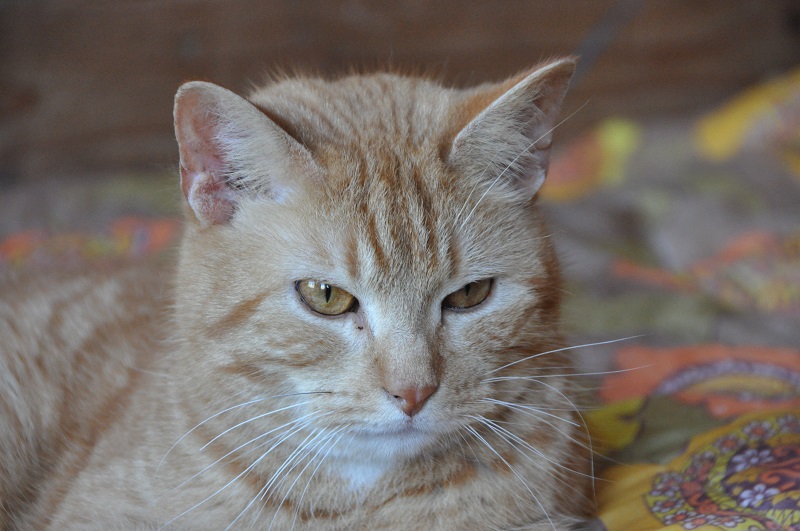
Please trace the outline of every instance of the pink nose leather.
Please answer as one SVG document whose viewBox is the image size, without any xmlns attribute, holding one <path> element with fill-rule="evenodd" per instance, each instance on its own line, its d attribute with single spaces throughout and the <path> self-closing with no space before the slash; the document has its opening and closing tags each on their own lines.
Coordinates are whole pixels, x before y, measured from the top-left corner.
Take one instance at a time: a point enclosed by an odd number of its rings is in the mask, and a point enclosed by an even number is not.
<svg viewBox="0 0 800 531">
<path fill-rule="evenodd" d="M 421 387 L 412 387 L 397 389 L 385 389 L 396 401 L 399 408 L 407 415 L 411 417 L 417 414 L 423 407 L 428 398 L 436 391 L 437 386 L 423 386 Z"/>
</svg>

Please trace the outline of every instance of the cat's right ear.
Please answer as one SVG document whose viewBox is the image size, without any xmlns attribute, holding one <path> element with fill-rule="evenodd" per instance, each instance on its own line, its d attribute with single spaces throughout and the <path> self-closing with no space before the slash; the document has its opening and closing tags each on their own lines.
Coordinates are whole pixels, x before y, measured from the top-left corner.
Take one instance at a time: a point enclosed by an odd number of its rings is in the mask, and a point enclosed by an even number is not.
<svg viewBox="0 0 800 531">
<path fill-rule="evenodd" d="M 290 176 L 316 173 L 316 165 L 310 152 L 247 100 L 228 90 L 211 83 L 195 81 L 182 85 L 175 96 L 174 123 L 180 154 L 181 189 L 194 216 L 201 226 L 227 223 L 233 216 L 238 202 L 245 196 L 258 195 L 280 200 L 289 194 L 294 186 Z"/>
<path fill-rule="evenodd" d="M 471 119 L 456 135 L 449 154 L 449 162 L 466 174 L 476 176 L 490 189 L 495 188 L 498 193 L 504 190 L 510 192 L 510 197 L 526 201 L 535 196 L 545 179 L 548 167 L 552 137 L 560 107 L 575 67 L 575 58 L 565 58 L 547 63 L 497 85 L 479 87 L 467 93 L 460 112 Z"/>
</svg>

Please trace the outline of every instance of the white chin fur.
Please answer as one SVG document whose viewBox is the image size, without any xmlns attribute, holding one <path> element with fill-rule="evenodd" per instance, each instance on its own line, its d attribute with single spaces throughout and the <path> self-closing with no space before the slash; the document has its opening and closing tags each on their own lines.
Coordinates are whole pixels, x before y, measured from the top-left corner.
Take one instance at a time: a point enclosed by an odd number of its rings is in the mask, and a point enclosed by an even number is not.
<svg viewBox="0 0 800 531">
<path fill-rule="evenodd" d="M 343 441 L 339 451 L 334 450 L 330 456 L 331 468 L 342 477 L 348 480 L 353 491 L 363 491 L 369 489 L 387 472 L 395 466 L 402 466 L 403 462 L 418 455 L 435 442 L 436 435 L 417 429 L 411 429 L 392 432 L 379 432 L 357 431 L 350 441 Z"/>
<path fill-rule="evenodd" d="M 419 429 L 382 433 L 357 433 L 348 451 L 353 457 L 363 461 L 378 461 L 382 462 L 389 460 L 413 458 L 435 441 L 434 435 L 420 430 Z"/>
</svg>

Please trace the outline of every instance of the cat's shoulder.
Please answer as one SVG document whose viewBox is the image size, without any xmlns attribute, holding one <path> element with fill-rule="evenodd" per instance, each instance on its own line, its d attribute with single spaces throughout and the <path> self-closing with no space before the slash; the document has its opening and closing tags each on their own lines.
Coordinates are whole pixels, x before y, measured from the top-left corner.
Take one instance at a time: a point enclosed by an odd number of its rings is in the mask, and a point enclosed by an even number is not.
<svg viewBox="0 0 800 531">
<path fill-rule="evenodd" d="M 125 343 L 127 334 L 132 337 L 154 328 L 168 310 L 171 290 L 169 268 L 158 261 L 137 263 L 55 269 L 5 271 L 0 276 L 0 343 L 6 356 L 38 355 L 75 350 L 88 351 L 82 346 L 93 345 L 110 346 L 117 343 Z"/>
<path fill-rule="evenodd" d="M 6 518 L 23 518 L 31 501 L 66 477 L 60 465 L 91 451 L 97 435 L 121 416 L 125 400 L 155 358 L 166 348 L 169 328 L 169 275 L 157 262 L 124 265 L 6 271 L 0 275 L 0 449 L 0 455 L 15 456 L 0 463 L 0 501 L 11 511 L 4 515 L 0 508 L 0 529 L 12 524 Z"/>
<path fill-rule="evenodd" d="M 0 309 L 3 313 L 24 308 L 31 310 L 47 308 L 57 304 L 66 307 L 89 305 L 98 310 L 108 304 L 116 305 L 121 302 L 141 302 L 146 298 L 156 304 L 168 294 L 171 275 L 170 267 L 162 261 L 146 260 L 136 262 L 34 269 L 17 268 L 0 271 Z"/>
</svg>

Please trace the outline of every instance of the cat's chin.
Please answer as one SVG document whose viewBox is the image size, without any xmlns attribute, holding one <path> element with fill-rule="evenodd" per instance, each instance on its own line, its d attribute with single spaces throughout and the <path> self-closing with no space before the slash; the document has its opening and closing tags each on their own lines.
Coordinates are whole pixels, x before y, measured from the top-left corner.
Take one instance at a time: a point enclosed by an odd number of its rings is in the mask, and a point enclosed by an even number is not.
<svg viewBox="0 0 800 531">
<path fill-rule="evenodd" d="M 430 447 L 441 441 L 442 433 L 410 424 L 404 424 L 383 429 L 373 428 L 363 429 L 355 431 L 350 441 L 343 446 L 343 450 L 330 461 L 340 463 L 334 466 L 340 476 L 348 482 L 354 492 L 364 492 L 373 486 L 391 469 L 403 466 L 404 462 L 426 454 Z"/>
<path fill-rule="evenodd" d="M 413 422 L 402 422 L 394 424 L 370 426 L 358 428 L 354 430 L 351 441 L 346 445 L 346 449 L 340 457 L 353 459 L 362 462 L 373 462 L 380 463 L 395 462 L 414 458 L 423 453 L 433 445 L 440 441 L 443 434 L 441 427 L 431 426 L 425 423 Z"/>
</svg>

